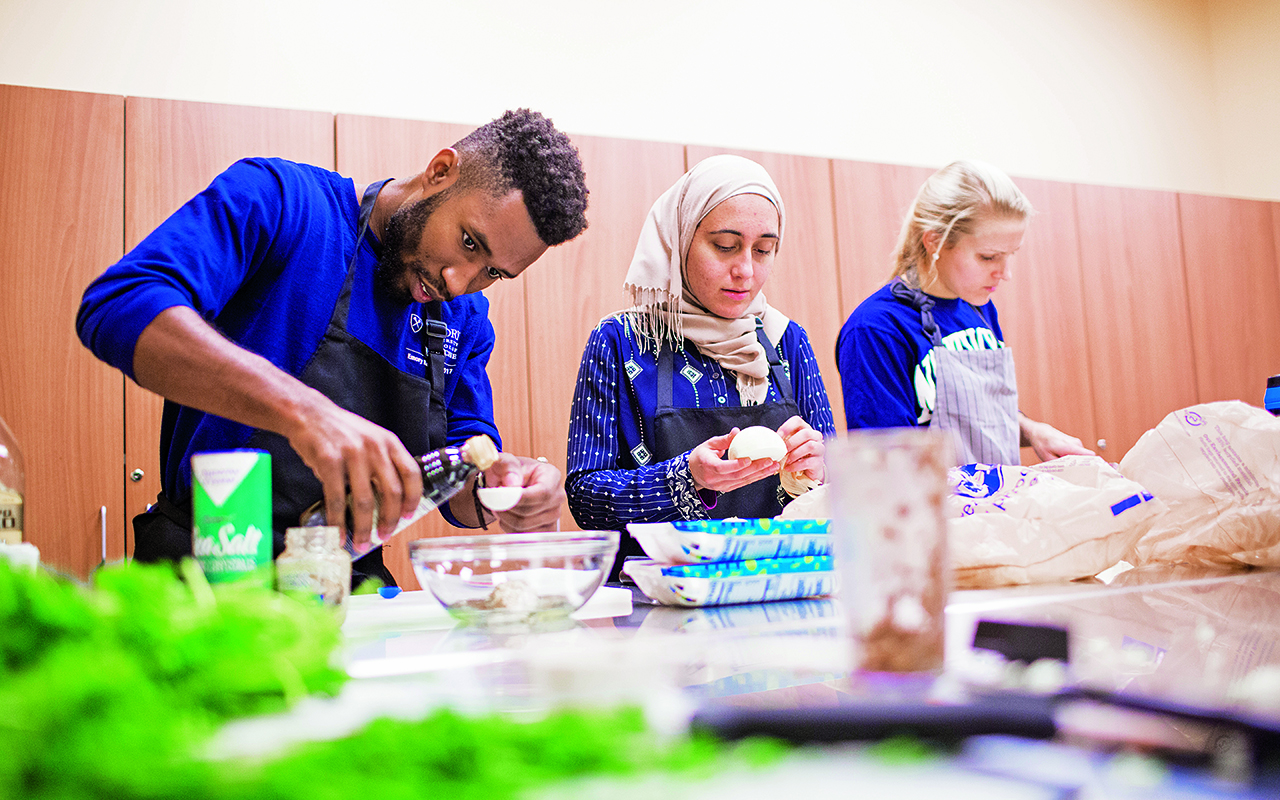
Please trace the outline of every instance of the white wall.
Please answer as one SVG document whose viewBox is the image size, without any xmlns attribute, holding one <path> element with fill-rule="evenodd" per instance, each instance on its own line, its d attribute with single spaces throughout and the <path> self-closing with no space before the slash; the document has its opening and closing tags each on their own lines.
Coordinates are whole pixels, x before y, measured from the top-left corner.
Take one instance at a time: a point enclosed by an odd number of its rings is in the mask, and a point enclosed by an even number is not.
<svg viewBox="0 0 1280 800">
<path fill-rule="evenodd" d="M 895 163 L 939 165 L 959 156 L 987 159 L 1016 174 L 1076 181 L 1280 199 L 1280 168 L 1270 150 L 1280 116 L 1275 0 L 651 0 L 622 4 L 599 0 L 467 0 L 445 4 L 431 0 L 0 0 L 0 83 L 122 94 L 476 123 L 517 105 L 538 108 L 569 132 L 740 147 Z M 1256 118 L 1258 96 L 1270 92 L 1264 127 L 1251 132 L 1239 123 Z"/>
<path fill-rule="evenodd" d="M 1213 9 L 1211 35 L 1219 144 L 1224 156 L 1223 193 L 1280 199 L 1280 3 L 1275 0 L 1229 0 L 1221 3 L 1209 0 Z"/>
</svg>

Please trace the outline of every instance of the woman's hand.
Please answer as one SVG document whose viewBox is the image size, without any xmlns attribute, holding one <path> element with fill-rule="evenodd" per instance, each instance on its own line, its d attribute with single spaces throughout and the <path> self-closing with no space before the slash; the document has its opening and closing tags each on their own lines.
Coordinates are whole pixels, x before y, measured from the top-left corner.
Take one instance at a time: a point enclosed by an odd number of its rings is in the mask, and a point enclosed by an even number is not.
<svg viewBox="0 0 1280 800">
<path fill-rule="evenodd" d="M 818 483 L 825 482 L 825 444 L 822 435 L 814 429 L 800 416 L 793 416 L 777 430 L 787 447 L 787 455 L 781 469 L 788 472 L 798 472 Z"/>
<path fill-rule="evenodd" d="M 740 429 L 734 427 L 729 434 L 713 437 L 690 451 L 688 458 L 689 468 L 698 489 L 708 489 L 721 493 L 732 491 L 777 473 L 779 469 L 779 464 L 771 459 L 752 459 L 742 458 L 729 460 L 724 458 L 731 441 Z"/>
<path fill-rule="evenodd" d="M 1034 421 L 1020 414 L 1019 419 L 1022 446 L 1031 446 L 1041 461 L 1048 461 L 1067 455 L 1095 455 L 1094 451 L 1087 449 L 1080 439 L 1061 432 L 1047 423 Z"/>
</svg>

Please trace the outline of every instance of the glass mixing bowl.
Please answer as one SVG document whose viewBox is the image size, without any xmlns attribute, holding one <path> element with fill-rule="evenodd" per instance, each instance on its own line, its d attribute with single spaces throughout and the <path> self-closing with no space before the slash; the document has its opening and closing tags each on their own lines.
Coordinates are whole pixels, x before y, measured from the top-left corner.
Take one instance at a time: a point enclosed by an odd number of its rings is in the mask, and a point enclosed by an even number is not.
<svg viewBox="0 0 1280 800">
<path fill-rule="evenodd" d="M 421 539 L 410 543 L 410 560 L 420 584 L 437 598 L 453 616 L 470 624 L 491 626 L 546 622 L 565 619 L 583 605 L 604 581 L 610 570 L 619 545 L 618 531 L 555 531 L 506 534 L 453 536 Z"/>
</svg>

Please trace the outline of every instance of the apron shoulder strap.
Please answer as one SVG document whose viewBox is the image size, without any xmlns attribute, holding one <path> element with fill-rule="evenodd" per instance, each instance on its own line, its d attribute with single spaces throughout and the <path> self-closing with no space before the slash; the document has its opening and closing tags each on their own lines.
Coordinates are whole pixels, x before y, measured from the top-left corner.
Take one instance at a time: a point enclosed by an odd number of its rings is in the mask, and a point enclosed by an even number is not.
<svg viewBox="0 0 1280 800">
<path fill-rule="evenodd" d="M 428 360 L 430 373 L 428 377 L 431 385 L 431 405 L 433 411 L 438 409 L 439 413 L 428 414 L 431 442 L 445 442 L 447 435 L 447 408 L 444 401 L 445 367 L 444 360 L 444 344 L 448 334 L 448 328 L 441 318 L 441 302 L 437 300 L 426 303 L 424 310 L 426 318 L 423 328 L 424 350 Z"/>
<path fill-rule="evenodd" d="M 777 350 L 769 340 L 763 329 L 763 322 L 758 319 L 756 329 L 757 339 L 763 348 L 769 364 L 769 370 L 771 378 L 781 398 L 785 401 L 794 402 L 794 394 L 789 375 L 778 354 Z"/>
<path fill-rule="evenodd" d="M 378 196 L 384 185 L 393 179 L 385 179 L 368 185 L 363 194 L 358 218 L 354 249 L 351 258 L 348 263 L 343 285 L 340 291 L 333 318 L 342 329 L 346 328 L 349 313 L 350 299 L 354 278 L 356 262 L 359 256 L 360 246 L 369 227 L 369 222 Z"/>
<path fill-rule="evenodd" d="M 444 342 L 447 337 L 448 329 L 445 323 L 440 319 L 441 313 L 441 301 L 430 301 L 425 307 L 427 318 L 424 323 L 423 337 L 425 341 L 427 353 L 433 357 L 438 354 L 443 356 L 444 348 Z"/>
<path fill-rule="evenodd" d="M 657 356 L 657 408 L 671 407 L 673 398 L 673 347 L 661 345 Z"/>
<path fill-rule="evenodd" d="M 382 188 L 393 179 L 388 178 L 369 184 L 363 192 L 357 226 L 356 242 L 358 246 L 368 228 L 372 212 L 378 196 Z"/>
<path fill-rule="evenodd" d="M 940 332 L 932 313 L 935 303 L 934 299 L 919 289 L 908 285 L 900 277 L 894 279 L 890 284 L 890 290 L 894 297 L 912 306 L 920 312 L 923 332 L 934 347 L 941 344 Z"/>
</svg>

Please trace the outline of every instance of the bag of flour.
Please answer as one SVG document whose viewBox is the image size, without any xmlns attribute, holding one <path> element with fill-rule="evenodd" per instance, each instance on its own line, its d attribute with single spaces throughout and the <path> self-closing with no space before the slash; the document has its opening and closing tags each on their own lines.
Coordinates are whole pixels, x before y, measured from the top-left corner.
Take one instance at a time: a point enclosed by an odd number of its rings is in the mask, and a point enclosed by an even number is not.
<svg viewBox="0 0 1280 800">
<path fill-rule="evenodd" d="M 1118 563 L 1143 533 L 1147 524 L 1164 510 L 1164 505 L 1136 482 L 1127 478 L 1098 456 L 1069 456 L 1029 467 L 970 464 L 950 469 L 948 476 L 952 492 L 945 507 L 949 521 L 949 546 L 957 589 L 1089 578 Z"/>
<path fill-rule="evenodd" d="M 1126 477 L 1139 482 L 1169 506 L 1135 545 L 1125 559 L 1136 565 L 1150 563 L 1183 563 L 1199 565 L 1280 566 L 1280 420 L 1264 410 L 1238 401 L 1225 401 L 1194 406 L 1168 414 L 1155 428 L 1145 433 L 1121 461 L 1120 470 Z"/>
</svg>

